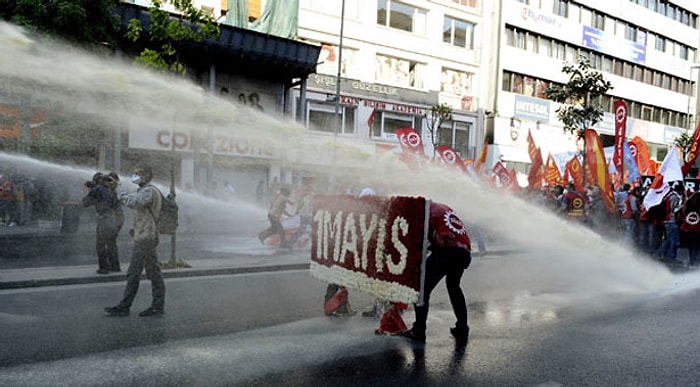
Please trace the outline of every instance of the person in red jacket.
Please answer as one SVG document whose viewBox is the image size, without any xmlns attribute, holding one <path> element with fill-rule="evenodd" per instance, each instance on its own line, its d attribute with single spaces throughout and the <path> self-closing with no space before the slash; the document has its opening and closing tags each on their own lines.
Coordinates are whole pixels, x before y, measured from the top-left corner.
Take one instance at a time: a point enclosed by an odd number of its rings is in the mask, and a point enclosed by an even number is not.
<svg viewBox="0 0 700 387">
<path fill-rule="evenodd" d="M 461 280 L 464 272 L 469 266 L 471 262 L 471 242 L 463 222 L 452 208 L 444 204 L 431 202 L 428 236 L 430 254 L 426 261 L 425 274 L 425 285 L 422 305 L 415 304 L 415 321 L 410 329 L 399 334 L 402 336 L 421 343 L 425 342 L 426 325 L 429 308 L 430 293 L 444 276 L 450 302 L 457 320 L 455 327 L 450 329 L 451 334 L 456 338 L 458 342 L 464 343 L 468 340 L 469 330 L 467 319 L 468 314 L 464 294 L 461 287 Z"/>
</svg>

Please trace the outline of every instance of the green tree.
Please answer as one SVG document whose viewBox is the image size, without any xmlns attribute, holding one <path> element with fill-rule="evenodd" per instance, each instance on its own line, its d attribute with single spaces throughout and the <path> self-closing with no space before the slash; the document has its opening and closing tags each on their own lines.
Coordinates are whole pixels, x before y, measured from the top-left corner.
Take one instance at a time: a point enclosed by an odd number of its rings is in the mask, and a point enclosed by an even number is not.
<svg viewBox="0 0 700 387">
<path fill-rule="evenodd" d="M 0 18 L 14 24 L 20 25 L 33 31 L 49 36 L 56 36 L 71 42 L 89 46 L 112 45 L 118 40 L 119 32 L 119 21 L 113 10 L 120 0 L 45 0 L 41 1 L 31 0 L 0 0 Z"/>
<path fill-rule="evenodd" d="M 562 68 L 562 72 L 569 75 L 569 80 L 565 85 L 553 84 L 545 91 L 546 98 L 562 104 L 556 111 L 559 119 L 564 125 L 564 130 L 576 135 L 579 139 L 583 138 L 585 130 L 592 127 L 602 120 L 605 110 L 596 102 L 613 88 L 610 82 L 604 79 L 602 73 L 592 69 L 586 57 L 580 56 L 577 64 L 565 63 Z"/>
<path fill-rule="evenodd" d="M 162 72 L 172 72 L 184 75 L 186 70 L 179 58 L 179 51 L 186 42 L 198 42 L 208 38 L 217 38 L 219 34 L 219 26 L 212 17 L 203 13 L 201 9 L 194 6 L 192 0 L 173 0 L 172 4 L 180 12 L 174 15 L 162 9 L 162 2 L 155 0 L 150 10 L 150 25 L 146 31 L 138 19 L 129 20 L 127 36 L 132 42 L 141 43 L 144 47 L 136 59 L 136 63 L 148 68 Z"/>
<path fill-rule="evenodd" d="M 444 103 L 439 105 L 433 105 L 427 113 L 424 116 L 430 136 L 431 142 L 433 146 L 433 157 L 435 156 L 436 150 L 435 149 L 439 141 L 439 128 L 442 123 L 452 120 L 452 108 Z"/>
<path fill-rule="evenodd" d="M 683 155 L 683 161 L 687 161 L 687 157 L 693 142 L 693 136 L 689 132 L 685 132 L 678 136 L 674 140 L 674 144 L 681 148 Z"/>
</svg>

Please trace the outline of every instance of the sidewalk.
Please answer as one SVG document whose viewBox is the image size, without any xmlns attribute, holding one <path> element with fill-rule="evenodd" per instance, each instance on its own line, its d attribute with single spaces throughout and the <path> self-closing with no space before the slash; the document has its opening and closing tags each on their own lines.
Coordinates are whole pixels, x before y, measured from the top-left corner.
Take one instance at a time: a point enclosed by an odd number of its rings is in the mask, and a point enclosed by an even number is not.
<svg viewBox="0 0 700 387">
<path fill-rule="evenodd" d="M 200 276 L 223 275 L 264 272 L 284 270 L 299 270 L 308 269 L 310 259 L 307 252 L 300 252 L 283 255 L 234 255 L 224 258 L 216 258 L 198 259 L 187 261 L 191 268 L 163 269 L 164 278 L 178 278 Z M 48 267 L 0 270 L 0 289 L 8 289 L 34 287 L 125 281 L 125 271 L 129 264 L 123 263 L 122 272 L 100 275 L 96 273 L 96 265 L 67 266 L 63 267 Z"/>
</svg>

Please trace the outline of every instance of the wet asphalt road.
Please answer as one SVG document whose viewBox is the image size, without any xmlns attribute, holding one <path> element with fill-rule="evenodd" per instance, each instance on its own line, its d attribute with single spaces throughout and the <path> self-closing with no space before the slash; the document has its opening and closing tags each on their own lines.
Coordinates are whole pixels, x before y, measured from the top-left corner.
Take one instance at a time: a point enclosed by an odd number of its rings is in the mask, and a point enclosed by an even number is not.
<svg viewBox="0 0 700 387">
<path fill-rule="evenodd" d="M 448 332 L 454 320 L 442 286 L 435 292 L 431 306 L 427 344 L 418 346 L 397 337 L 374 336 L 377 320 L 362 317 L 330 318 L 320 315 L 324 284 L 297 270 L 265 274 L 190 278 L 169 280 L 167 314 L 161 318 L 143 319 L 134 315 L 119 319 L 105 317 L 100 309 L 118 300 L 123 284 L 99 284 L 0 291 L 0 386 L 91 386 L 95 385 L 198 386 L 226 385 L 289 386 L 378 386 L 382 385 L 433 386 L 695 386 L 700 378 L 700 340 L 697 317 L 700 307 L 697 288 L 700 278 L 696 272 L 678 277 L 687 290 L 665 295 L 637 297 L 631 296 L 564 305 L 554 302 L 549 294 L 532 294 L 484 299 L 479 291 L 470 291 L 470 277 L 465 278 L 472 332 L 469 344 L 465 348 L 456 347 Z M 144 282 L 133 311 L 147 307 L 150 286 Z M 372 298 L 353 292 L 351 299 L 358 310 L 370 303 Z M 406 322 L 412 321 L 412 309 L 405 314 Z"/>
</svg>

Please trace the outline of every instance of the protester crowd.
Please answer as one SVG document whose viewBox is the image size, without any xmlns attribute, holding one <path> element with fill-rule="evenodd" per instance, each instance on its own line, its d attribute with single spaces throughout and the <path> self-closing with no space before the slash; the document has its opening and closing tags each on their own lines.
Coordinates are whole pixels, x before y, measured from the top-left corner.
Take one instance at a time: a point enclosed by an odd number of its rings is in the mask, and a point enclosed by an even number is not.
<svg viewBox="0 0 700 387">
<path fill-rule="evenodd" d="M 642 187 L 637 180 L 634 185 L 624 184 L 614 192 L 615 212 L 609 211 L 604 205 L 600 190 L 596 187 L 589 186 L 584 189 L 577 189 L 573 183 L 545 187 L 540 191 L 533 192 L 538 203 L 565 219 L 585 225 L 609 239 L 616 239 L 638 252 L 668 263 L 681 263 L 692 268 L 698 267 L 698 247 L 700 243 L 700 223 L 698 217 L 700 206 L 700 196 L 697 191 L 687 190 L 683 181 L 674 182 L 663 196 L 660 204 L 645 209 L 644 200 L 650 187 Z M 689 262 L 677 262 L 678 248 L 687 248 L 689 253 Z"/>
</svg>

